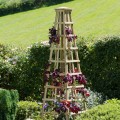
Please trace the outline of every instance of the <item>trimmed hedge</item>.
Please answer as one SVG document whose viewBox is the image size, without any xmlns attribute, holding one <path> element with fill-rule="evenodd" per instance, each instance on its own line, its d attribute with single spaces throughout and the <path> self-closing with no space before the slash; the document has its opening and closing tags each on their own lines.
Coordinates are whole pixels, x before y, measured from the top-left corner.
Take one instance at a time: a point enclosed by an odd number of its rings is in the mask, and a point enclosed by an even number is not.
<svg viewBox="0 0 120 120">
<path fill-rule="evenodd" d="M 102 105 L 98 105 L 98 106 L 91 109 L 87 111 L 79 116 L 78 116 L 76 120 L 119 120 L 120 118 L 120 100 L 113 99 L 111 100 L 106 101 L 106 103 Z"/>
<path fill-rule="evenodd" d="M 91 83 L 91 88 L 100 93 L 102 93 L 109 98 L 120 98 L 120 62 L 120 37 L 112 36 L 114 37 L 108 37 L 99 39 L 89 50 L 89 52 L 85 58 L 81 59 L 82 69 L 83 70 L 85 75 L 87 76 L 89 83 Z"/>
<path fill-rule="evenodd" d="M 15 90 L 9 90 L 11 91 L 3 89 L 0 88 L 0 120 L 15 120 L 16 113 L 17 109 L 18 96 L 18 92 Z"/>
<path fill-rule="evenodd" d="M 28 10 L 38 8 L 44 6 L 42 5 L 46 6 L 45 5 L 47 6 L 60 3 L 70 1 L 72 0 L 0 0 L 0 16 L 7 15 L 7 14 L 11 14 L 19 12 Z"/>
</svg>

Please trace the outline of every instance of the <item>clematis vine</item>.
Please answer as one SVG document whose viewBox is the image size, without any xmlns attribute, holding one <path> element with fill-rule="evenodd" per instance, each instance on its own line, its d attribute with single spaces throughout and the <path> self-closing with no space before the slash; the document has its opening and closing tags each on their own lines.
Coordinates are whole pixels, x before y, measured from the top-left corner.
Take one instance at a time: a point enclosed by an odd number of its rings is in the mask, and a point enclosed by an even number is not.
<svg viewBox="0 0 120 120">
<path fill-rule="evenodd" d="M 86 85 L 87 83 L 85 76 L 82 74 L 80 74 L 76 76 L 76 78 L 78 81 L 78 83 Z"/>
<path fill-rule="evenodd" d="M 51 27 L 53 28 L 49 29 L 49 35 L 50 33 L 49 38 L 49 44 L 54 43 L 52 42 L 59 44 L 59 40 L 60 41 L 58 34 L 57 36 L 57 29 L 56 31 L 55 27 Z"/>
<path fill-rule="evenodd" d="M 55 105 L 54 110 L 58 113 L 60 114 L 62 112 L 66 112 L 68 110 L 74 113 L 77 113 L 81 110 L 79 106 L 75 104 L 75 102 L 66 101 L 58 102 L 55 101 L 54 103 Z"/>
<path fill-rule="evenodd" d="M 60 74 L 58 69 L 55 69 L 51 74 L 52 78 L 54 79 L 60 76 L 58 75 Z"/>
<path fill-rule="evenodd" d="M 72 75 L 71 77 L 68 73 L 63 79 L 63 80 L 66 84 L 66 82 L 72 83 L 73 82 Z"/>
<path fill-rule="evenodd" d="M 76 39 L 77 39 L 77 36 L 73 34 L 73 32 L 70 28 L 66 26 L 65 28 L 66 38 L 67 38 L 69 42 L 71 42 Z"/>
</svg>

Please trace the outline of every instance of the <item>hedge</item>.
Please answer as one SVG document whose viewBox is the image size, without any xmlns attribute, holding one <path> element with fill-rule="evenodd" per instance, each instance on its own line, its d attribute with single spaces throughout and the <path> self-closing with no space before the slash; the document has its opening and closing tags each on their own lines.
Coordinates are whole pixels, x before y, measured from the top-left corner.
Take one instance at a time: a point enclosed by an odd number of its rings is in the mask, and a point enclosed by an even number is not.
<svg viewBox="0 0 120 120">
<path fill-rule="evenodd" d="M 19 12 L 28 10 L 38 8 L 43 6 L 47 6 L 60 3 L 70 1 L 72 0 L 0 0 L 0 16 L 7 15 L 7 14 L 11 14 Z"/>
<path fill-rule="evenodd" d="M 99 105 L 89 110 L 84 113 L 83 113 L 75 119 L 78 120 L 119 120 L 120 118 L 120 100 L 113 99 L 111 100 L 105 101 L 107 102 L 102 105 Z"/>
<path fill-rule="evenodd" d="M 17 109 L 18 96 L 18 92 L 15 90 L 9 90 L 11 91 L 3 89 L 0 88 L 0 120 L 15 120 L 16 113 Z"/>
<path fill-rule="evenodd" d="M 100 93 L 102 93 L 109 98 L 120 98 L 120 62 L 120 37 L 113 36 L 111 37 L 107 37 L 98 39 L 96 43 L 94 43 L 90 49 L 89 47 L 89 52 L 85 58 L 81 59 L 82 70 L 83 70 L 85 75 L 86 75 L 88 80 L 91 85 L 92 89 Z"/>
</svg>

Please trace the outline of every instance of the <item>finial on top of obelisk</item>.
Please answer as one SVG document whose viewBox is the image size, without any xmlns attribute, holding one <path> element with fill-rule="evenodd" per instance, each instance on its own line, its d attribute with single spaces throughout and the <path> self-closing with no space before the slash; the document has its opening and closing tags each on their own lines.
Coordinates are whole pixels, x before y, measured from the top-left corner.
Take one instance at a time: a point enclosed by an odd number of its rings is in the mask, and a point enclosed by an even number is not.
<svg viewBox="0 0 120 120">
<path fill-rule="evenodd" d="M 68 10 L 72 11 L 72 9 L 67 7 L 59 7 L 54 10 Z"/>
</svg>

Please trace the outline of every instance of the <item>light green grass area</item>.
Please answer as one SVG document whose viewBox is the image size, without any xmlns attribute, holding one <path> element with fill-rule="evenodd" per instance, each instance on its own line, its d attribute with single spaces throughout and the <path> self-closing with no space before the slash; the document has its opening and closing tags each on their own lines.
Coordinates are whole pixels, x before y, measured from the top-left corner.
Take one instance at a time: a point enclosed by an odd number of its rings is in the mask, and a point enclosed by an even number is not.
<svg viewBox="0 0 120 120">
<path fill-rule="evenodd" d="M 107 35 L 120 35 L 120 0 L 73 0 L 73 1 L 48 7 L 45 7 L 34 10 L 32 10 L 15 14 L 0 17 L 0 43 L 9 44 L 17 46 L 27 47 L 33 43 L 42 41 L 47 40 L 48 40 L 48 29 L 53 26 L 54 21 L 55 13 L 54 9 L 63 6 L 69 7 L 73 9 L 72 14 L 72 18 L 74 22 L 74 31 L 78 36 L 89 37 L 89 38 L 102 36 Z"/>
</svg>

